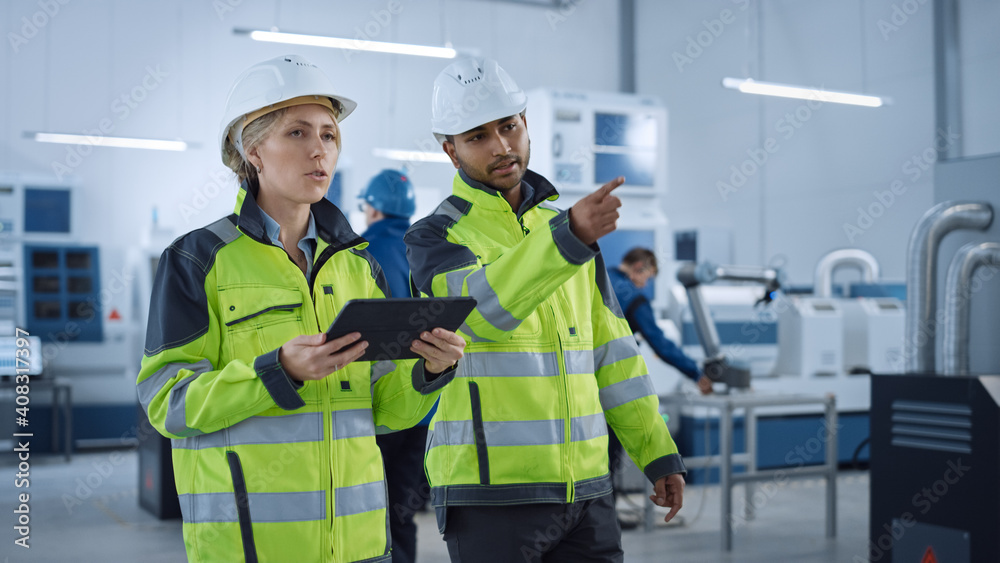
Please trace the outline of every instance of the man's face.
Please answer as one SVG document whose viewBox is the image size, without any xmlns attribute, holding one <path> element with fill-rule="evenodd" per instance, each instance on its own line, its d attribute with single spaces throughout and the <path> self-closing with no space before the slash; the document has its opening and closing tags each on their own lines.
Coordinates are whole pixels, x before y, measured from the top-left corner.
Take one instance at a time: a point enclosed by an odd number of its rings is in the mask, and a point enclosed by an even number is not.
<svg viewBox="0 0 1000 563">
<path fill-rule="evenodd" d="M 491 122 L 454 136 L 452 141 L 444 141 L 443 147 L 456 168 L 460 168 L 471 178 L 502 192 L 519 186 L 530 160 L 530 142 L 527 131 L 525 118 L 521 115 L 514 115 Z"/>
<path fill-rule="evenodd" d="M 636 262 L 627 267 L 626 273 L 633 283 L 639 288 L 644 288 L 647 284 L 649 280 L 657 274 L 657 269 L 650 264 L 641 262 Z"/>
</svg>

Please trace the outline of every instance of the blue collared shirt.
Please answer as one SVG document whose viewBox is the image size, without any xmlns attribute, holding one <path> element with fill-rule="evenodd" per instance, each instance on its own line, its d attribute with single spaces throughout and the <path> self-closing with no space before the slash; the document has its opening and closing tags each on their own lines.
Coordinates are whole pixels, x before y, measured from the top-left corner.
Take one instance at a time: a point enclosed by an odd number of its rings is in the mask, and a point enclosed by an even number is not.
<svg viewBox="0 0 1000 563">
<path fill-rule="evenodd" d="M 307 279 L 310 277 L 313 264 L 313 257 L 317 243 L 316 227 L 312 212 L 310 212 L 306 234 L 298 241 L 297 246 L 304 254 L 307 262 L 305 275 Z M 264 219 L 266 232 L 268 237 L 274 245 L 284 250 L 284 247 L 279 238 L 281 226 L 262 209 L 261 213 Z"/>
</svg>

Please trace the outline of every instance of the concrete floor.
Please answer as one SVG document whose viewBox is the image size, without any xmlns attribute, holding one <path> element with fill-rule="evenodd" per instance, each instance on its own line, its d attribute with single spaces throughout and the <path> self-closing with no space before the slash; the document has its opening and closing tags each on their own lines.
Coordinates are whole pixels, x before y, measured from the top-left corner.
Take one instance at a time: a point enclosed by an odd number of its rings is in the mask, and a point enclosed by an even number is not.
<svg viewBox="0 0 1000 563">
<path fill-rule="evenodd" d="M 16 461 L 10 453 L 0 455 L 0 529 L 4 530 L 0 553 L 4 563 L 23 562 L 180 562 L 185 560 L 180 520 L 161 521 L 139 508 L 137 499 L 138 461 L 135 452 L 123 450 L 77 454 L 69 464 L 60 456 L 31 457 L 30 488 L 15 488 Z M 661 526 L 649 533 L 635 529 L 622 533 L 627 563 L 712 561 L 749 563 L 783 561 L 803 563 L 851 562 L 866 555 L 868 511 L 868 473 L 852 471 L 841 473 L 838 479 L 837 538 L 824 538 L 824 482 L 816 479 L 790 480 L 764 497 L 755 519 L 736 531 L 731 554 L 720 549 L 720 490 L 718 486 L 687 486 L 682 525 Z M 446 546 L 438 534 L 431 512 L 417 515 L 419 529 L 418 556 L 422 563 L 448 562 Z M 14 545 L 14 513 L 19 493 L 30 493 L 30 550 Z M 734 506 L 742 506 L 742 492 L 734 495 Z"/>
</svg>

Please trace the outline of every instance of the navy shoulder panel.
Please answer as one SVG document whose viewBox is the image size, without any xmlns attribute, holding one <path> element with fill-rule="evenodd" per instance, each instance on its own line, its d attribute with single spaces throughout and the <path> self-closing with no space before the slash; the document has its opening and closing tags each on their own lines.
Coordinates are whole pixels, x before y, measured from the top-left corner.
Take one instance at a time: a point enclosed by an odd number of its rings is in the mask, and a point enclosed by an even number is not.
<svg viewBox="0 0 1000 563">
<path fill-rule="evenodd" d="M 625 317 L 617 298 L 615 288 L 613 285 L 604 261 L 602 252 L 598 251 L 595 260 L 595 282 L 601 295 L 604 304 L 616 317 L 621 318 Z"/>
<path fill-rule="evenodd" d="M 390 289 L 384 272 L 380 265 L 373 255 L 366 249 L 351 248 L 350 252 L 367 260 L 371 270 L 371 274 L 377 285 L 383 293 L 385 297 L 392 297 Z"/>
<path fill-rule="evenodd" d="M 145 355 L 152 356 L 170 348 L 182 346 L 198 338 L 208 330 L 209 322 L 207 298 L 204 287 L 205 279 L 212 267 L 220 249 L 242 236 L 236 225 L 237 218 L 234 214 L 177 238 L 161 255 L 153 282 L 145 344 Z"/>
<path fill-rule="evenodd" d="M 431 286 L 435 274 L 450 271 L 476 263 L 476 255 L 466 247 L 447 241 L 448 231 L 472 209 L 472 203 L 454 195 L 445 199 L 431 214 L 414 224 L 407 232 L 404 238 L 413 283 L 419 291 L 432 296 Z"/>
</svg>

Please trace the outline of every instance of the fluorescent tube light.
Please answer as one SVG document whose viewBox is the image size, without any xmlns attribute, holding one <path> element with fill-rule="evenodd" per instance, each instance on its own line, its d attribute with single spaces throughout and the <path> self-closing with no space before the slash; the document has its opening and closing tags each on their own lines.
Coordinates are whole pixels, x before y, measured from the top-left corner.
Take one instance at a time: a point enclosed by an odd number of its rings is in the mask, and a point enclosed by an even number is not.
<svg viewBox="0 0 1000 563">
<path fill-rule="evenodd" d="M 891 99 L 883 97 L 841 92 L 766 82 L 759 82 L 752 79 L 742 79 L 727 77 L 721 81 L 724 87 L 747 93 L 799 99 L 814 100 L 826 102 L 876 107 L 891 103 Z"/>
<path fill-rule="evenodd" d="M 378 148 L 374 148 L 371 153 L 377 157 L 381 157 L 393 160 L 411 162 L 418 162 L 451 163 L 451 161 L 447 154 L 443 152 L 431 152 L 412 150 Z"/>
<path fill-rule="evenodd" d="M 420 56 L 442 58 L 453 58 L 457 57 L 457 51 L 451 48 L 376 41 L 290 33 L 270 31 L 234 29 L 234 33 L 248 35 L 252 39 L 259 41 L 334 48 Z"/>
<path fill-rule="evenodd" d="M 32 138 L 36 141 L 50 143 L 79 145 L 88 144 L 94 146 L 175 151 L 186 151 L 189 144 L 183 141 L 118 137 L 81 135 L 73 134 L 47 133 L 36 132 L 34 133 L 25 133 L 26 137 Z"/>
</svg>

